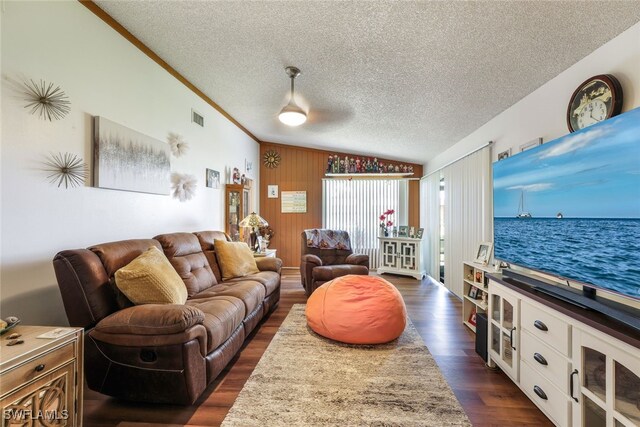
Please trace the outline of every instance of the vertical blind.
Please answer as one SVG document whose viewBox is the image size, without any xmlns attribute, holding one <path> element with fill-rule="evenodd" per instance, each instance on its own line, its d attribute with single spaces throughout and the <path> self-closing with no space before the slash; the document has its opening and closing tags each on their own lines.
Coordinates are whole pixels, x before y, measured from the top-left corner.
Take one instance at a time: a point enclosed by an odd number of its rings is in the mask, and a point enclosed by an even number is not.
<svg viewBox="0 0 640 427">
<path fill-rule="evenodd" d="M 423 263 L 426 269 L 428 275 L 438 281 L 440 274 L 440 173 L 434 173 L 422 179 L 420 190 L 420 198 L 422 206 L 420 210 L 421 215 L 420 224 L 426 231 L 425 236 L 426 242 L 425 259 Z"/>
<path fill-rule="evenodd" d="M 406 194 L 407 183 L 403 180 L 382 180 L 376 179 L 364 180 L 324 179 L 323 184 L 323 227 L 328 229 L 345 230 L 349 233 L 352 246 L 354 253 L 369 255 L 371 269 L 377 268 L 379 243 L 377 238 L 379 234 L 380 214 L 392 208 L 397 213 L 389 217 L 395 226 L 399 225 L 398 221 L 402 219 L 401 213 L 404 209 L 401 194 Z"/>
<path fill-rule="evenodd" d="M 469 260 L 473 261 L 480 243 L 491 241 L 493 233 L 491 212 L 492 207 L 490 147 L 486 147 L 444 168 L 442 172 L 445 184 L 444 243 L 445 284 L 447 288 L 462 298 L 463 288 L 463 262 Z"/>
</svg>

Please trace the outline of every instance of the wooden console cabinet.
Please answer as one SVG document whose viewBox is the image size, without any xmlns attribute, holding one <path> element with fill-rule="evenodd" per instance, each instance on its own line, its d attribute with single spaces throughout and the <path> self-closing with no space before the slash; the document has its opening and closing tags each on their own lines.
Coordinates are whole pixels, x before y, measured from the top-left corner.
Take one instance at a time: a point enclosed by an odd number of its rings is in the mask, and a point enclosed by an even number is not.
<svg viewBox="0 0 640 427">
<path fill-rule="evenodd" d="M 379 274 L 388 273 L 411 276 L 420 281 L 426 274 L 424 268 L 422 267 L 423 239 L 398 237 L 378 237 L 380 244 L 380 249 L 379 262 L 377 271 Z"/>
<path fill-rule="evenodd" d="M 83 330 L 79 328 L 65 328 L 65 332 L 54 338 L 37 338 L 38 336 L 57 328 L 38 326 L 18 326 L 0 338 L 0 409 L 2 413 L 2 426 L 78 426 L 82 426 L 83 360 Z M 13 346 L 7 346 L 7 336 L 14 332 L 20 334 L 24 343 Z"/>
<path fill-rule="evenodd" d="M 488 343 L 490 364 L 498 365 L 549 418 L 557 426 L 610 427 L 627 427 L 640 425 L 640 334 L 628 327 L 610 320 L 596 312 L 575 307 L 567 303 L 517 287 L 503 280 L 499 274 L 491 274 L 489 282 L 489 320 Z"/>
</svg>

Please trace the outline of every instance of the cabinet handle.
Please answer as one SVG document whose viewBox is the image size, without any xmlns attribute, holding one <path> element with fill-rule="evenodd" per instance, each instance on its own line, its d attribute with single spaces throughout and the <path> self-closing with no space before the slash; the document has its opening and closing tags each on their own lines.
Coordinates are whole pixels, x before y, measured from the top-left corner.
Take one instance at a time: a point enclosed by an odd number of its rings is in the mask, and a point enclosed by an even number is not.
<svg viewBox="0 0 640 427">
<path fill-rule="evenodd" d="M 546 394 L 539 386 L 535 385 L 533 390 L 536 394 L 537 395 L 544 400 L 548 400 L 548 398 Z"/>
<path fill-rule="evenodd" d="M 577 369 L 573 369 L 575 370 L 570 374 L 570 396 L 575 402 L 579 402 L 578 398 L 574 397 L 574 385 L 573 376 L 578 374 L 578 370 Z"/>
<path fill-rule="evenodd" d="M 542 331 L 548 331 L 548 327 L 541 321 L 539 320 L 535 320 L 534 322 L 534 326 L 538 329 Z"/>
<path fill-rule="evenodd" d="M 513 327 L 510 331 L 510 345 L 513 350 L 517 350 L 516 349 L 513 345 L 513 333 L 516 329 L 516 327 Z"/>
<path fill-rule="evenodd" d="M 45 369 L 45 365 L 44 364 L 40 364 L 36 366 L 35 369 L 36 372 L 40 372 L 44 370 Z"/>
<path fill-rule="evenodd" d="M 542 365 L 548 365 L 548 363 L 544 357 L 540 354 L 536 352 L 533 356 L 534 360 L 535 360 Z"/>
</svg>

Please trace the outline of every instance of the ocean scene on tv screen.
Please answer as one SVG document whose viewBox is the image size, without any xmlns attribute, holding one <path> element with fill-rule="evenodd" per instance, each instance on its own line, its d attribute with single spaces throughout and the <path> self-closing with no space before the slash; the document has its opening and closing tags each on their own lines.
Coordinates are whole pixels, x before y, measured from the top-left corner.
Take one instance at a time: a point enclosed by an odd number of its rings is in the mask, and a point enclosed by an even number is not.
<svg viewBox="0 0 640 427">
<path fill-rule="evenodd" d="M 594 285 L 636 298 L 640 298 L 640 107 L 628 112 L 493 164 L 494 202 L 494 252 L 497 259 Z"/>
</svg>

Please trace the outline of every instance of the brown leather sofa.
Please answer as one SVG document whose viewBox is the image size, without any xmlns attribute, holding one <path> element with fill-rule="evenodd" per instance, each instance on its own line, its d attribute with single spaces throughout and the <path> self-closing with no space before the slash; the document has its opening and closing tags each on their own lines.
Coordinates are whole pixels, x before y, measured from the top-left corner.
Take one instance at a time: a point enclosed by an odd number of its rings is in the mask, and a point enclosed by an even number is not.
<svg viewBox="0 0 640 427">
<path fill-rule="evenodd" d="M 321 249 L 312 247 L 308 247 L 306 234 L 304 230 L 301 234 L 301 252 L 302 250 L 300 271 L 302 283 L 308 297 L 322 284 L 335 278 L 350 274 L 363 275 L 369 275 L 369 255 L 354 255 L 352 250 L 338 249 Z"/>
<path fill-rule="evenodd" d="M 70 325 L 85 328 L 85 372 L 89 388 L 104 394 L 133 401 L 180 404 L 192 404 L 240 349 L 244 341 L 261 320 L 277 306 L 280 297 L 281 259 L 265 257 L 256 259 L 260 273 L 223 281 L 214 248 L 214 239 L 230 240 L 223 232 L 206 231 L 194 233 L 178 233 L 159 235 L 152 239 L 127 240 L 96 245 L 87 249 L 67 250 L 58 253 L 52 261 Z M 150 304 L 135 306 L 118 293 L 113 280 L 115 271 L 126 265 L 152 245 L 161 248 L 187 286 L 188 298 L 186 304 Z"/>
</svg>

